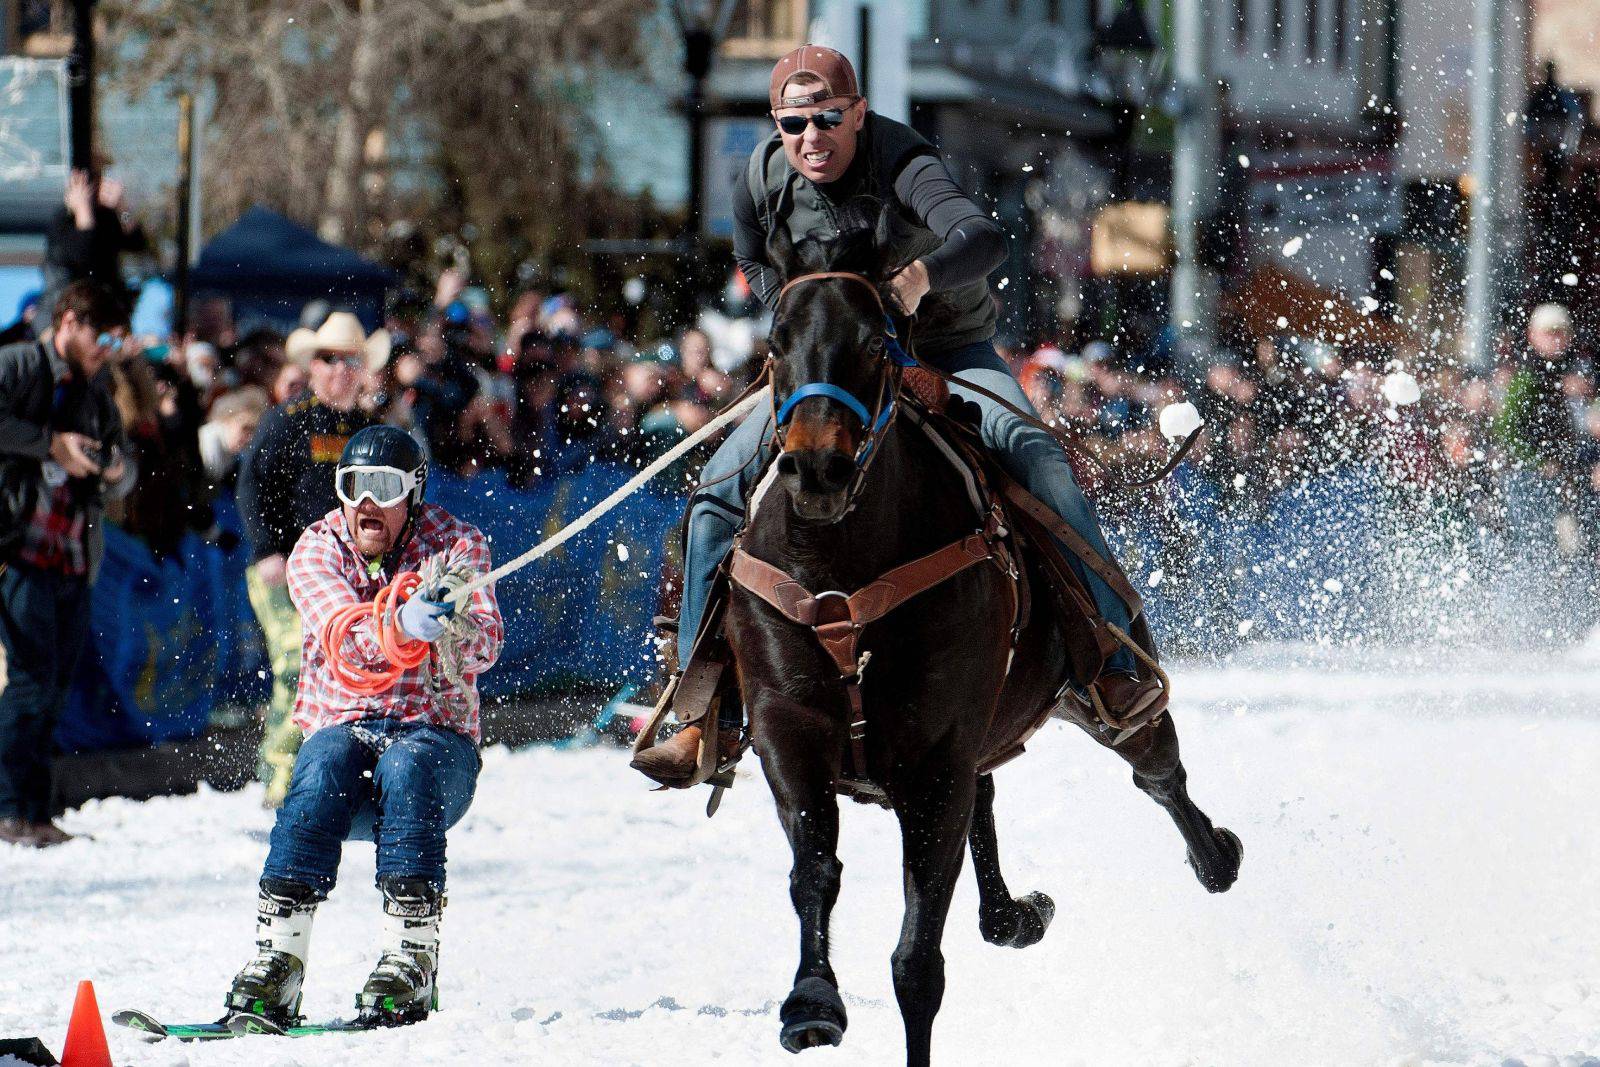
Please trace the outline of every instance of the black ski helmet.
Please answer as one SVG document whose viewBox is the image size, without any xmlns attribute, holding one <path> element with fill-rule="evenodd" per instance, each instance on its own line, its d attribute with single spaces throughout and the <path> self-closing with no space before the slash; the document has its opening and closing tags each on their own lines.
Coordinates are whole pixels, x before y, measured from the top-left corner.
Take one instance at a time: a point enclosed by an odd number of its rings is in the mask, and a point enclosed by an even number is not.
<svg viewBox="0 0 1600 1067">
<path fill-rule="evenodd" d="M 410 434 L 396 426 L 380 424 L 364 428 L 350 438 L 343 449 L 338 464 L 339 469 L 370 467 L 389 467 L 413 474 L 417 477 L 416 487 L 411 492 L 408 509 L 413 517 L 422 500 L 426 485 L 428 461 L 422 447 Z"/>
</svg>

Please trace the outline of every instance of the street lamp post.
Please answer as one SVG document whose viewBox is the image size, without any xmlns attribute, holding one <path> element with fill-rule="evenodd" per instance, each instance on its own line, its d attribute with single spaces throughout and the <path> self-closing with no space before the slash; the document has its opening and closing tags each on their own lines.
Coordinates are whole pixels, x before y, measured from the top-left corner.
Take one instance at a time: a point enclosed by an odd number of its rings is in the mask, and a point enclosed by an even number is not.
<svg viewBox="0 0 1600 1067">
<path fill-rule="evenodd" d="M 1524 128 L 1527 140 L 1539 163 L 1538 208 L 1531 242 L 1534 294 L 1535 303 L 1550 300 L 1559 293 L 1559 277 L 1568 270 L 1566 258 L 1571 246 L 1559 207 L 1567 163 L 1577 149 L 1586 122 L 1581 101 L 1576 94 L 1556 83 L 1555 63 L 1545 63 L 1545 80 L 1533 89 L 1524 110 Z"/>
<path fill-rule="evenodd" d="M 1139 0 L 1123 0 L 1110 21 L 1096 27 L 1091 45 L 1093 70 L 1090 94 L 1114 111 L 1114 151 L 1111 200 L 1125 202 L 1133 199 L 1132 176 L 1136 122 L 1153 98 L 1160 81 L 1158 43 L 1144 19 Z M 1113 272 L 1107 294 L 1116 330 L 1121 330 L 1125 306 L 1122 274 Z"/>
<path fill-rule="evenodd" d="M 67 63 L 67 75 L 69 91 L 70 165 L 73 169 L 89 171 L 94 169 L 93 156 L 95 47 L 93 27 L 93 9 L 95 0 L 72 0 L 73 18 L 72 41 Z"/>
<path fill-rule="evenodd" d="M 688 133 L 686 199 L 683 230 L 679 238 L 684 264 L 685 282 L 677 288 L 682 322 L 693 323 L 703 280 L 701 248 L 704 192 L 704 157 L 706 106 L 705 87 L 712 67 L 716 49 L 726 31 L 734 6 L 733 0 L 673 0 L 671 10 L 681 35 L 684 50 L 683 69 L 688 78 L 684 102 Z"/>
<path fill-rule="evenodd" d="M 1110 22 L 1096 28 L 1092 44 L 1094 68 L 1093 94 L 1116 109 L 1117 152 L 1114 197 L 1124 200 L 1131 198 L 1131 176 L 1135 123 L 1153 95 L 1156 72 L 1154 68 L 1159 44 L 1145 22 L 1138 0 L 1124 0 Z"/>
<path fill-rule="evenodd" d="M 734 7 L 734 0 L 674 0 L 672 11 L 682 38 L 684 50 L 683 68 L 689 79 L 684 101 L 689 135 L 687 166 L 687 202 L 683 235 L 687 251 L 692 253 L 699 243 L 703 209 L 704 181 L 703 167 L 706 100 L 705 88 L 713 63 L 716 47 L 726 32 Z"/>
</svg>

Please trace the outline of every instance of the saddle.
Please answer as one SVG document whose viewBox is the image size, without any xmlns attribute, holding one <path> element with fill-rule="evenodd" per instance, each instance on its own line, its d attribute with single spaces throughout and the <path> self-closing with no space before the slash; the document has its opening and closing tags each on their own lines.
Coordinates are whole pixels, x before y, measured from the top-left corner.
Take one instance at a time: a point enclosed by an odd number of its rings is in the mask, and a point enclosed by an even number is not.
<svg viewBox="0 0 1600 1067">
<path fill-rule="evenodd" d="M 1012 478 L 982 444 L 973 406 L 952 396 L 939 373 L 913 366 L 903 375 L 899 399 L 902 414 L 923 431 L 966 484 L 977 522 L 974 532 L 929 555 L 894 568 L 855 593 L 809 591 L 782 570 L 743 551 L 740 537 L 717 573 L 690 658 L 670 680 L 650 720 L 635 742 L 635 754 L 648 748 L 670 712 L 681 725 L 699 724 L 703 732 L 699 764 L 691 778 L 670 785 L 682 789 L 710 781 L 716 788 L 707 812 L 713 813 L 740 757 L 750 743 L 746 727 L 735 757 L 719 767 L 719 710 L 724 700 L 740 700 L 732 653 L 723 632 L 729 588 L 735 582 L 766 601 L 792 621 L 812 628 L 837 667 L 851 703 L 850 741 L 836 790 L 859 801 L 888 804 L 867 765 L 860 681 L 871 656 L 857 651 L 861 630 L 914 596 L 973 566 L 990 563 L 1006 574 L 1012 594 L 1012 649 L 1034 610 L 1054 610 L 1061 620 L 1071 679 L 1033 715 L 993 724 L 978 771 L 984 774 L 1022 754 L 1026 742 L 1069 699 L 1115 734 L 1115 745 L 1161 717 L 1158 711 L 1116 720 L 1105 707 L 1094 684 L 1109 657 L 1124 646 L 1134 653 L 1142 677 L 1155 677 L 1170 690 L 1143 614 L 1141 599 L 1116 562 L 1101 555 L 1055 513 Z M 1134 622 L 1131 635 L 1105 621 L 1058 541 L 1127 601 Z M 769 469 L 747 502 L 747 515 L 753 515 L 772 480 Z M 1035 596 L 1032 585 L 1042 576 L 1047 595 Z"/>
</svg>

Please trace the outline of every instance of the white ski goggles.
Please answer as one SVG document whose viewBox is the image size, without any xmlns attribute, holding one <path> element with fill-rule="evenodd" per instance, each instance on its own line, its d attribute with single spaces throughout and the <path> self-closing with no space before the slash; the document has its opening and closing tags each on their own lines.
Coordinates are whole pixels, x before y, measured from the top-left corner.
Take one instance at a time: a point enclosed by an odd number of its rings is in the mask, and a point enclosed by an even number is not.
<svg viewBox="0 0 1600 1067">
<path fill-rule="evenodd" d="M 354 507 L 369 498 L 380 507 L 390 507 L 403 501 L 417 488 L 420 480 L 416 471 L 406 471 L 392 467 L 353 466 L 337 468 L 335 482 L 336 494 L 343 504 Z"/>
</svg>

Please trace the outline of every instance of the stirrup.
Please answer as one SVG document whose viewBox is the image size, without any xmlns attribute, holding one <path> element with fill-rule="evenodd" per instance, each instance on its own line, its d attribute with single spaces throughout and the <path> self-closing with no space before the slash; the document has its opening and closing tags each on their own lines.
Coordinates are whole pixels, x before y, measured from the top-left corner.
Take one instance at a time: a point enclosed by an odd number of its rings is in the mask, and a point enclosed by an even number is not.
<svg viewBox="0 0 1600 1067">
<path fill-rule="evenodd" d="M 680 783 L 660 783 L 659 788 L 690 788 L 706 781 L 717 771 L 716 760 L 719 725 L 715 707 L 711 706 L 695 721 L 701 725 L 702 737 L 697 765 L 688 778 Z M 681 671 L 674 674 L 665 686 L 652 714 L 635 739 L 632 753 L 635 759 L 656 745 L 659 732 L 673 710 L 673 699 L 679 690 L 684 676 Z"/>
<path fill-rule="evenodd" d="M 1150 670 L 1152 676 L 1158 683 L 1162 696 L 1153 700 L 1143 709 L 1122 717 L 1114 716 L 1106 706 L 1100 692 L 1098 679 L 1087 686 L 1088 701 L 1073 695 L 1081 704 L 1085 704 L 1105 726 L 1118 732 L 1111 742 L 1113 748 L 1119 746 L 1147 725 L 1158 725 L 1167 708 L 1172 691 L 1170 677 L 1156 661 L 1124 631 L 1115 625 L 1108 622 L 1103 625 L 1131 654 Z"/>
</svg>

